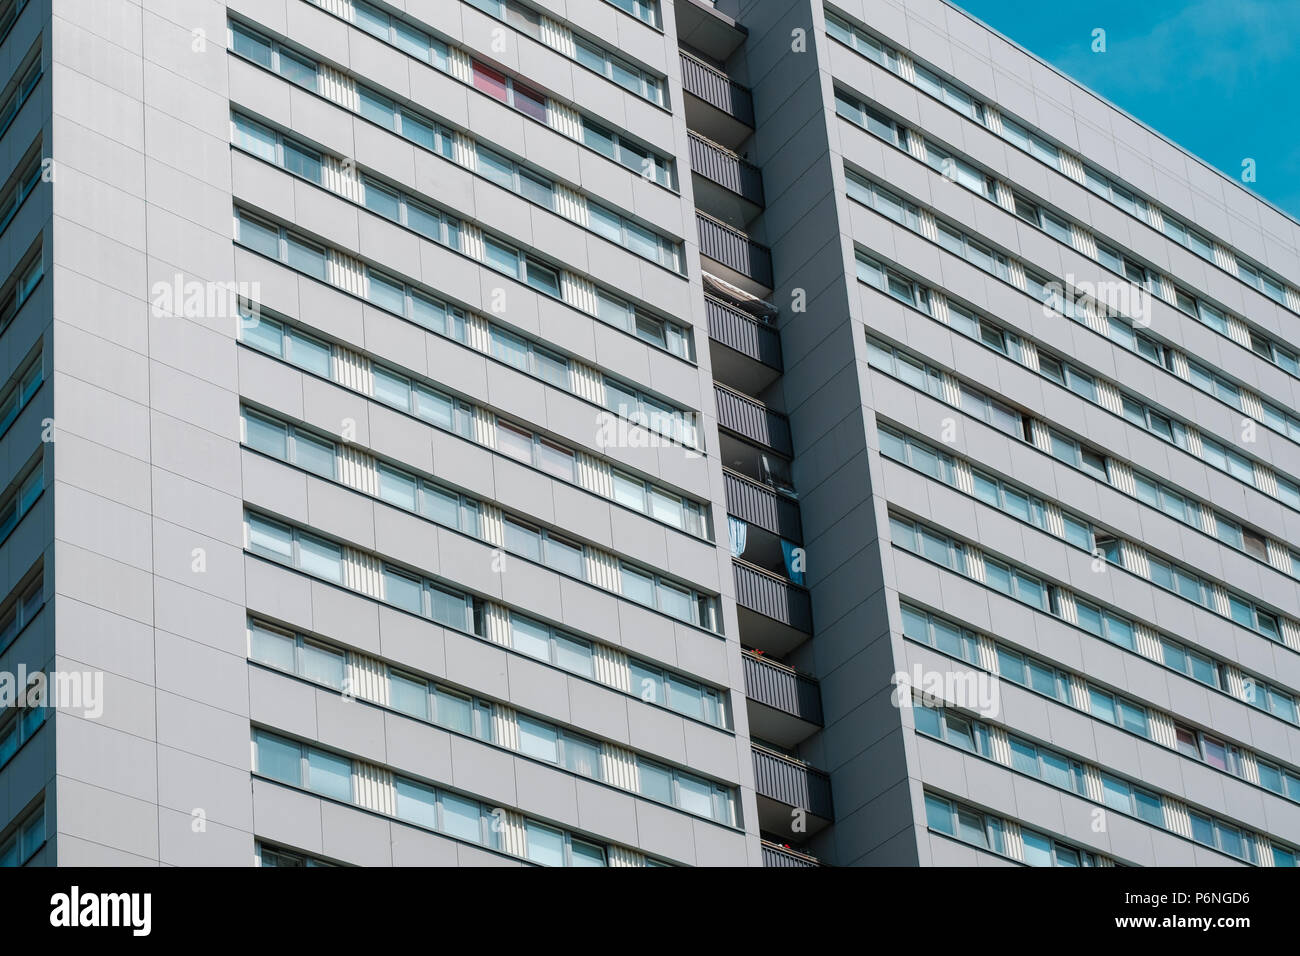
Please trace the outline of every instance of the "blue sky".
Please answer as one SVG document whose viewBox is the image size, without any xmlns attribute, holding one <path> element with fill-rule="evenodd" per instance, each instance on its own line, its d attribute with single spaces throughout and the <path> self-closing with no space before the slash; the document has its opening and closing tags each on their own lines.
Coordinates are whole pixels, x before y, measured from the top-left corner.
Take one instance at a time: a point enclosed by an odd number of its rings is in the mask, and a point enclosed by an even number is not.
<svg viewBox="0 0 1300 956">
<path fill-rule="evenodd" d="M 1200 158 L 1239 180 L 1243 158 L 1255 159 L 1257 182 L 1247 185 L 1294 217 L 1300 218 L 1300 0 L 953 0 L 959 6 L 1108 99 Z M 1099 54 L 1090 49 L 1095 28 L 1105 29 L 1107 52 Z"/>
</svg>

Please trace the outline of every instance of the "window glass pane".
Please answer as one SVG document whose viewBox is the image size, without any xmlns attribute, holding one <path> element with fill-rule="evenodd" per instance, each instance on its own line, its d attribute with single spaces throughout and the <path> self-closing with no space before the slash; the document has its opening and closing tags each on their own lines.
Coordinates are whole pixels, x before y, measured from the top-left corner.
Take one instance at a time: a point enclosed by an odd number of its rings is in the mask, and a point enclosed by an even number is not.
<svg viewBox="0 0 1300 956">
<path fill-rule="evenodd" d="M 301 785 L 301 749 L 298 744 L 272 735 L 259 732 L 256 736 L 257 746 L 257 766 L 259 773 L 274 779 L 294 785 Z"/>
<path fill-rule="evenodd" d="M 528 756 L 554 763 L 559 761 L 559 740 L 556 728 L 519 714 L 517 718 L 520 752 Z"/>
<path fill-rule="evenodd" d="M 952 807 L 946 800 L 927 794 L 925 799 L 927 823 L 928 828 L 950 835 L 955 835 Z"/>
<path fill-rule="evenodd" d="M 623 565 L 622 569 L 621 582 L 621 593 L 627 598 L 652 607 L 654 606 L 654 581 L 652 577 Z"/>
<path fill-rule="evenodd" d="M 477 802 L 443 792 L 439 797 L 442 813 L 442 831 L 451 837 L 476 843 L 482 842 L 481 811 Z"/>
<path fill-rule="evenodd" d="M 582 548 L 559 539 L 548 537 L 545 542 L 545 562 L 548 567 L 566 574 L 579 578 L 585 578 L 585 568 Z"/>
<path fill-rule="evenodd" d="M 420 492 L 420 510 L 423 515 L 445 526 L 456 528 L 460 526 L 460 500 L 458 496 L 424 484 Z"/>
<path fill-rule="evenodd" d="M 335 452 L 333 443 L 297 432 L 294 437 L 295 460 L 298 465 L 317 474 L 332 478 L 335 472 Z"/>
<path fill-rule="evenodd" d="M 713 814 L 713 790 L 711 785 L 704 781 L 679 772 L 677 776 L 677 805 L 682 809 L 694 814 L 711 818 Z"/>
<path fill-rule="evenodd" d="M 536 863 L 548 866 L 564 866 L 564 837 L 560 831 L 527 820 L 526 825 L 527 858 Z"/>
<path fill-rule="evenodd" d="M 389 698 L 391 706 L 398 711 L 423 719 L 429 719 L 429 691 L 427 683 L 422 680 L 408 677 L 395 673 L 390 673 L 389 688 Z"/>
<path fill-rule="evenodd" d="M 288 528 L 255 516 L 249 516 L 249 536 L 250 548 L 256 552 L 267 554 L 286 561 L 292 559 L 292 534 Z"/>
<path fill-rule="evenodd" d="M 642 796 L 665 803 L 672 803 L 672 774 L 667 769 L 640 759 L 638 765 L 641 790 Z"/>
<path fill-rule="evenodd" d="M 250 655 L 253 659 L 291 673 L 296 672 L 296 654 L 295 639 L 290 635 L 283 634 L 253 625 L 250 629 Z"/>
<path fill-rule="evenodd" d="M 238 218 L 238 236 L 240 243 L 262 254 L 279 259 L 279 228 L 258 221 L 241 214 Z"/>
<path fill-rule="evenodd" d="M 543 440 L 536 445 L 537 465 L 542 471 L 567 481 L 574 481 L 575 456 L 573 452 Z"/>
<path fill-rule="evenodd" d="M 331 378 L 331 359 L 332 351 L 329 345 L 292 330 L 288 334 L 288 359 L 295 364 L 324 378 Z"/>
<path fill-rule="evenodd" d="M 301 647 L 301 659 L 302 663 L 301 676 L 336 688 L 343 688 L 346 668 L 346 658 L 344 654 L 310 642 L 304 642 Z"/>
<path fill-rule="evenodd" d="M 287 459 L 287 431 L 284 426 L 251 414 L 246 414 L 245 421 L 246 442 L 252 449 L 283 459 Z"/>
<path fill-rule="evenodd" d="M 320 154 L 287 140 L 283 143 L 284 165 L 287 170 L 313 182 L 321 183 L 322 178 L 322 160 Z"/>
<path fill-rule="evenodd" d="M 541 562 L 541 537 L 540 532 L 527 526 L 519 524 L 507 518 L 504 522 L 504 536 L 505 546 L 509 551 L 532 560 Z"/>
<path fill-rule="evenodd" d="M 398 818 L 417 825 L 431 829 L 437 829 L 437 798 L 435 789 L 397 777 L 394 781 L 396 796 L 396 814 Z"/>
<path fill-rule="evenodd" d="M 593 658 L 591 646 L 586 642 L 571 638 L 556 632 L 553 636 L 554 642 L 554 663 L 558 666 L 574 673 L 589 676 L 593 673 Z"/>
<path fill-rule="evenodd" d="M 497 427 L 497 446 L 500 451 L 526 464 L 532 464 L 533 452 L 533 437 L 531 433 L 525 432 L 498 420 Z"/>
<path fill-rule="evenodd" d="M 473 710 L 471 700 L 437 687 L 434 692 L 435 708 L 435 720 L 440 725 L 466 735 L 473 734 Z"/>
<path fill-rule="evenodd" d="M 430 615 L 436 622 L 464 631 L 467 627 L 467 605 L 463 595 L 436 587 L 430 585 L 428 592 L 430 599 Z"/>
<path fill-rule="evenodd" d="M 511 615 L 511 626 L 512 646 L 515 650 L 542 660 L 550 661 L 550 631 L 546 626 L 522 617 Z"/>
<path fill-rule="evenodd" d="M 383 573 L 386 599 L 390 603 L 400 608 L 417 614 L 422 613 L 422 586 L 419 580 L 403 574 L 398 573 L 386 567 Z"/>
<path fill-rule="evenodd" d="M 337 583 L 342 579 L 342 560 L 340 547 L 327 541 L 303 534 L 298 537 L 299 568 L 306 572 Z"/>
</svg>

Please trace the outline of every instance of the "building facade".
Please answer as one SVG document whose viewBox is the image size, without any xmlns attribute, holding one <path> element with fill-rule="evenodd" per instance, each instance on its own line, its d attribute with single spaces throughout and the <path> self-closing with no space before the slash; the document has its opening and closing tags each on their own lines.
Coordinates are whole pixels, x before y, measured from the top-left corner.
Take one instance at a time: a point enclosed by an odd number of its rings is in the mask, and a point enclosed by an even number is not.
<svg viewBox="0 0 1300 956">
<path fill-rule="evenodd" d="M 1300 224 L 944 2 L 696 0 L 9 0 L 0 14 L 0 500 L 0 675 L 45 674 L 43 704 L 0 712 L 0 862 L 9 865 L 1293 865 L 1300 848 L 1300 358 Z"/>
</svg>

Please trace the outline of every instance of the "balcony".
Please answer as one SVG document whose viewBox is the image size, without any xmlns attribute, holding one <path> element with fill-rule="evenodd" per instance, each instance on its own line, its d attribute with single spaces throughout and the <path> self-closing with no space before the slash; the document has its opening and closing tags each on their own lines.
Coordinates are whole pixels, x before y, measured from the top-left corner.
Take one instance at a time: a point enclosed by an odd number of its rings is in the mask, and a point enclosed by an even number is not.
<svg viewBox="0 0 1300 956">
<path fill-rule="evenodd" d="M 774 326 L 706 294 L 705 305 L 710 340 L 723 348 L 713 349 L 711 357 L 714 377 L 742 392 L 755 395 L 771 384 L 783 371 L 780 337 Z"/>
<path fill-rule="evenodd" d="M 732 432 L 744 439 L 768 448 L 787 458 L 793 457 L 792 439 L 788 422 L 784 416 L 769 409 L 763 404 L 715 382 L 715 402 L 719 427 Z"/>
<path fill-rule="evenodd" d="M 760 829 L 798 842 L 828 826 L 834 820 L 830 777 L 802 762 L 755 745 L 752 749 Z M 796 810 L 802 810 L 802 830 L 795 831 Z"/>
<path fill-rule="evenodd" d="M 793 747 L 804 740 L 822 726 L 823 719 L 819 685 L 816 681 L 784 665 L 747 651 L 742 656 L 746 689 L 750 730 L 754 736 L 788 747 Z"/>
<path fill-rule="evenodd" d="M 798 504 L 792 499 L 777 493 L 770 488 L 724 468 L 725 499 L 728 513 L 742 519 L 751 525 L 765 530 L 781 538 L 797 543 L 802 541 L 801 519 Z"/>
<path fill-rule="evenodd" d="M 763 867 L 800 867 L 815 868 L 823 865 L 815 858 L 765 840 L 761 844 Z"/>
<path fill-rule="evenodd" d="M 811 599 L 807 591 L 784 579 L 740 561 L 732 559 L 739 625 L 743 643 L 778 656 L 784 656 L 808 639 L 812 633 Z"/>
<path fill-rule="evenodd" d="M 689 45 L 715 59 L 725 61 L 745 40 L 748 31 L 731 16 L 719 9 L 713 0 L 681 0 L 673 4 L 679 42 Z"/>
<path fill-rule="evenodd" d="M 753 134 L 755 121 L 752 97 L 749 90 L 734 81 L 724 72 L 681 50 L 680 57 L 683 89 L 687 95 L 684 105 L 688 128 L 697 131 L 709 139 L 732 148 L 738 147 Z"/>
<path fill-rule="evenodd" d="M 690 163 L 693 174 L 693 191 L 697 208 L 711 217 L 738 229 L 744 229 L 764 208 L 763 184 L 760 170 L 731 151 L 694 133 L 689 133 Z"/>
<path fill-rule="evenodd" d="M 745 234 L 704 213 L 697 211 L 697 229 L 701 256 L 716 264 L 712 269 L 720 278 L 752 295 L 763 297 L 770 293 L 773 287 L 773 270 L 770 250 L 751 239 Z"/>
</svg>

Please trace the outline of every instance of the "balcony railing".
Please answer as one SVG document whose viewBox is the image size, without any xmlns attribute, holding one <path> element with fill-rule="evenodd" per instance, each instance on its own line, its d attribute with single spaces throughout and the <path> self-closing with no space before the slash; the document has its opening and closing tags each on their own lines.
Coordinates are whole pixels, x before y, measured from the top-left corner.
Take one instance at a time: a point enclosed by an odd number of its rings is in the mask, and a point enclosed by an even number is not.
<svg viewBox="0 0 1300 956">
<path fill-rule="evenodd" d="M 793 456 L 792 440 L 788 421 L 781 415 L 768 409 L 764 405 L 723 386 L 715 383 L 715 401 L 719 426 L 772 449 L 788 458 Z"/>
<path fill-rule="evenodd" d="M 810 596 L 807 591 L 789 582 L 739 561 L 733 560 L 733 573 L 736 590 L 736 601 L 742 607 L 808 635 L 812 633 L 812 617 Z M 758 645 L 768 649 L 767 645 Z"/>
<path fill-rule="evenodd" d="M 777 371 L 782 371 L 782 362 L 780 336 L 774 327 L 744 312 L 706 295 L 706 313 L 710 338 L 740 353 Z"/>
<path fill-rule="evenodd" d="M 745 87 L 733 81 L 724 73 L 681 51 L 680 57 L 683 88 L 689 93 L 727 114 L 736 120 L 752 128 L 755 120 L 751 93 Z"/>
<path fill-rule="evenodd" d="M 747 652 L 742 656 L 747 697 L 757 702 L 810 723 L 821 725 L 823 719 L 819 685 L 816 681 L 789 668 L 751 653 Z"/>
<path fill-rule="evenodd" d="M 724 469 L 724 480 L 726 504 L 728 513 L 780 537 L 796 543 L 802 542 L 801 522 L 798 504 L 791 499 L 777 493 L 766 486 Z"/>
<path fill-rule="evenodd" d="M 821 863 L 814 858 L 764 840 L 761 846 L 763 863 L 764 867 L 804 867 L 813 868 L 820 867 Z"/>
<path fill-rule="evenodd" d="M 758 206 L 764 206 L 764 195 L 761 173 L 759 169 L 728 150 L 694 133 L 690 133 L 690 163 L 693 171 Z"/>
<path fill-rule="evenodd" d="M 697 211 L 697 228 L 701 254 L 752 280 L 768 290 L 772 288 L 773 274 L 770 250 L 750 239 L 747 235 Z"/>
<path fill-rule="evenodd" d="M 828 821 L 834 820 L 830 780 L 826 774 L 797 761 L 756 746 L 753 750 L 756 794 L 790 807 L 805 809 L 811 814 Z"/>
</svg>

